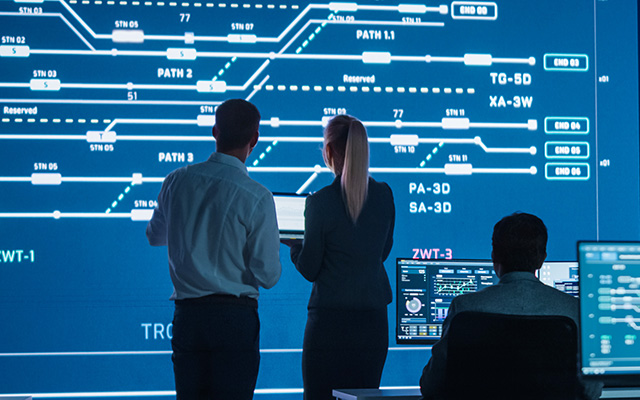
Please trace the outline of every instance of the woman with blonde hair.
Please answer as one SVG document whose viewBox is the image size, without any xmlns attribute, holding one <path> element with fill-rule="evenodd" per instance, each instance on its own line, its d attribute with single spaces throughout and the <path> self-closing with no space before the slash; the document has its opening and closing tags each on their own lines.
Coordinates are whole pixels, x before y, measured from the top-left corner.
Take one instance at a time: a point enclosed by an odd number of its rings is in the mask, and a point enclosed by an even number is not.
<svg viewBox="0 0 640 400">
<path fill-rule="evenodd" d="M 383 264 L 392 247 L 395 213 L 392 191 L 387 184 L 376 181 L 369 176 L 369 149 L 366 129 L 358 119 L 347 115 L 338 115 L 329 122 L 324 132 L 323 156 L 326 164 L 336 175 L 334 183 L 307 197 L 305 213 L 305 236 L 303 242 L 291 245 L 291 258 L 297 269 L 313 286 L 308 306 L 308 315 L 303 344 L 302 367 L 305 400 L 332 399 L 332 389 L 345 388 L 378 388 L 388 348 L 388 330 L 387 305 L 391 302 L 392 294 L 387 274 Z"/>
</svg>

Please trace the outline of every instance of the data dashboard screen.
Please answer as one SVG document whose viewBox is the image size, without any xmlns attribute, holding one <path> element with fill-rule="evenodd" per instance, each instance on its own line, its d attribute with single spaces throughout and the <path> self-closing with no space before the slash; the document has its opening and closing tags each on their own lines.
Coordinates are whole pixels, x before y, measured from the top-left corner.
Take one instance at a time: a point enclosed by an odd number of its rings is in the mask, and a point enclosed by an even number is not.
<svg viewBox="0 0 640 400">
<path fill-rule="evenodd" d="M 579 295 L 578 274 L 578 262 L 544 262 L 540 269 L 536 271 L 536 275 L 543 283 L 576 297 Z"/>
<path fill-rule="evenodd" d="M 539 215 L 549 228 L 549 260 L 572 260 L 577 239 L 640 240 L 637 4 L 636 0 L 364 1 L 355 2 L 156 0 L 0 0 L 0 319 L 0 372 L 0 394 L 32 394 L 60 398 L 96 393 L 171 396 L 174 387 L 171 366 L 172 308 L 166 249 L 149 247 L 144 233 L 164 177 L 175 168 L 205 160 L 216 147 L 211 134 L 216 106 L 229 97 L 253 101 L 261 112 L 260 140 L 247 161 L 249 175 L 275 193 L 313 193 L 334 180 L 321 155 L 322 131 L 328 119 L 344 112 L 360 118 L 369 132 L 372 178 L 389 183 L 397 206 L 394 246 L 385 267 L 395 288 L 395 258 L 440 259 L 489 259 L 492 226 L 501 218 L 518 210 Z M 281 248 L 283 276 L 275 288 L 261 292 L 260 302 L 262 358 L 256 398 L 301 398 L 302 379 L 299 367 L 310 285 L 292 266 L 286 246 Z M 412 386 L 429 356 L 418 350 L 391 349 L 383 377 L 383 386 Z M 395 307 L 389 307 L 390 320 L 395 321 Z"/>
<path fill-rule="evenodd" d="M 603 381 L 607 384 L 624 384 L 637 386 L 640 375 L 640 349 L 638 338 L 640 331 L 640 242 L 579 242 L 578 249 L 580 276 L 581 360 L 582 373 L 588 377 L 593 377 Z"/>
<path fill-rule="evenodd" d="M 398 343 L 405 344 L 429 344 L 434 343 L 441 337 L 443 324 L 447 316 L 449 307 L 454 297 L 462 294 L 473 293 L 498 282 L 498 278 L 493 269 L 493 262 L 485 260 L 431 260 L 397 259 L 396 324 L 396 338 Z"/>
</svg>

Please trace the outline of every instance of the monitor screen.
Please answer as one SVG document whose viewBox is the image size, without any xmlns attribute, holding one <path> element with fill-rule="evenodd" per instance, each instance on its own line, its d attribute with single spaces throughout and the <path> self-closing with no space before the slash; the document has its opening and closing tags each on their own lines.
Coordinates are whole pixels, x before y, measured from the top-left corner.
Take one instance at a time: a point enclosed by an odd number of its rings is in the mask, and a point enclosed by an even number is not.
<svg viewBox="0 0 640 400">
<path fill-rule="evenodd" d="M 281 239 L 304 239 L 305 220 L 304 215 L 306 195 L 280 193 L 274 193 L 274 199 L 278 226 Z"/>
<path fill-rule="evenodd" d="M 396 262 L 397 279 L 396 302 L 396 339 L 399 344 L 431 344 L 440 339 L 442 332 L 442 326 L 453 298 L 461 294 L 475 292 L 498 282 L 491 261 L 483 260 L 426 260 L 406 259 L 398 258 Z"/>
<path fill-rule="evenodd" d="M 545 284 L 572 295 L 577 298 L 579 293 L 578 282 L 578 262 L 545 262 L 540 269 L 536 271 L 536 276 Z"/>
<path fill-rule="evenodd" d="M 578 242 L 578 251 L 580 274 L 579 283 L 580 287 L 581 351 L 581 370 L 585 376 L 598 378 L 607 384 L 618 385 L 637 385 L 640 379 L 640 242 Z"/>
</svg>

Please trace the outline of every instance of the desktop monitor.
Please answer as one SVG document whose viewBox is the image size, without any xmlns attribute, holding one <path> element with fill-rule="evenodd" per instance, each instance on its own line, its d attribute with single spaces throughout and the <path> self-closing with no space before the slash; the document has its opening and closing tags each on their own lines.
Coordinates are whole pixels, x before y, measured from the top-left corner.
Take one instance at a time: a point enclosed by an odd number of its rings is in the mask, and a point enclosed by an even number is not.
<svg viewBox="0 0 640 400">
<path fill-rule="evenodd" d="M 396 303 L 396 341 L 400 344 L 433 344 L 441 337 L 443 323 L 447 315 L 449 306 L 453 298 L 460 294 L 475 292 L 498 282 L 498 278 L 495 274 L 492 262 L 487 260 L 426 260 L 397 258 L 396 263 L 397 278 Z"/>
<path fill-rule="evenodd" d="M 542 283 L 555 288 L 578 298 L 579 291 L 578 282 L 578 263 L 573 261 L 561 262 L 555 262 L 545 262 L 540 269 L 536 271 L 536 275 Z"/>
<path fill-rule="evenodd" d="M 606 385 L 637 386 L 640 378 L 640 242 L 585 242 L 578 242 L 578 252 L 580 272 L 580 307 L 581 371 L 586 378 L 593 378 L 603 381 Z"/>
</svg>

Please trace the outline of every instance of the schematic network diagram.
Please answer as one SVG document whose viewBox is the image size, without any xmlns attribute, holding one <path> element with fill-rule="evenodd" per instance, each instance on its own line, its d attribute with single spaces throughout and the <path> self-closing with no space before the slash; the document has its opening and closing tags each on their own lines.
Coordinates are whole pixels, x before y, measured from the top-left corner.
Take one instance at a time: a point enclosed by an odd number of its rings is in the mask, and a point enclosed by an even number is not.
<svg viewBox="0 0 640 400">
<path fill-rule="evenodd" d="M 525 15 L 512 13 L 507 4 L 462 1 L 406 4 L 376 1 L 359 3 L 195 2 L 87 0 L 0 1 L 0 56 L 2 113 L 0 140 L 8 151 L 23 150 L 26 165 L 3 166 L 0 183 L 6 190 L 37 195 L 38 187 L 85 185 L 96 186 L 94 207 L 73 210 L 54 203 L 38 210 L 23 210 L 19 204 L 0 210 L 0 217 L 150 219 L 154 196 L 167 173 L 178 166 L 203 160 L 214 147 L 210 131 L 215 122 L 215 107 L 227 98 L 240 97 L 256 103 L 262 114 L 260 144 L 248 162 L 250 174 L 275 191 L 306 192 L 318 189 L 319 177 L 330 175 L 319 154 L 323 127 L 334 114 L 349 113 L 361 118 L 369 131 L 372 157 L 371 174 L 386 176 L 388 181 L 426 180 L 429 191 L 433 179 L 498 179 L 514 175 L 552 192 L 553 182 L 591 180 L 593 88 L 583 84 L 594 79 L 589 65 L 593 33 L 571 51 L 557 52 L 546 39 L 521 28 Z M 415 204 L 410 212 L 449 210 L 444 204 Z M 555 89 L 558 80 L 580 91 L 560 93 Z M 503 38 L 501 45 L 485 46 L 496 37 Z M 118 191 L 105 201 L 102 188 L 110 192 Z"/>
<path fill-rule="evenodd" d="M 371 176 L 392 188 L 395 208 L 394 246 L 384 266 L 394 288 L 394 260 L 443 261 L 490 258 L 490 228 L 503 216 L 518 210 L 539 215 L 549 230 L 549 255 L 566 261 L 575 255 L 576 238 L 620 235 L 620 224 L 630 233 L 638 205 L 625 200 L 637 191 L 637 130 L 637 97 L 628 90 L 638 62 L 619 33 L 638 29 L 616 16 L 630 14 L 631 3 L 572 0 L 445 1 L 385 0 L 306 2 L 275 0 L 0 0 L 0 283 L 6 325 L 25 328 L 0 332 L 0 362 L 16 373 L 0 387 L 0 392 L 18 394 L 27 386 L 44 397 L 79 397 L 77 392 L 171 396 L 171 282 L 167 273 L 166 249 L 149 247 L 144 233 L 166 174 L 179 167 L 205 161 L 216 148 L 211 134 L 217 105 L 230 98 L 247 99 L 261 110 L 260 140 L 246 162 L 250 176 L 276 194 L 312 194 L 335 179 L 322 160 L 323 129 L 333 116 L 346 113 L 363 120 L 369 137 Z M 256 398 L 293 396 L 302 392 L 298 368 L 310 286 L 291 265 L 285 247 L 281 246 L 282 277 L 276 287 L 261 292 L 261 375 L 257 382 Z M 407 335 L 437 339 L 453 296 L 483 288 L 498 279 L 491 273 L 474 275 L 466 271 L 432 279 L 423 272 L 407 274 L 400 310 L 408 318 L 400 328 Z M 610 319 L 596 320 L 601 326 L 624 330 L 634 341 L 638 322 L 637 281 L 610 284 L 611 293 L 596 294 Z M 391 348 L 385 372 L 390 385 L 413 385 L 405 370 L 424 367 L 424 353 Z M 606 345 L 606 337 L 595 340 L 597 350 Z M 612 354 L 624 346 L 612 341 Z"/>
</svg>

